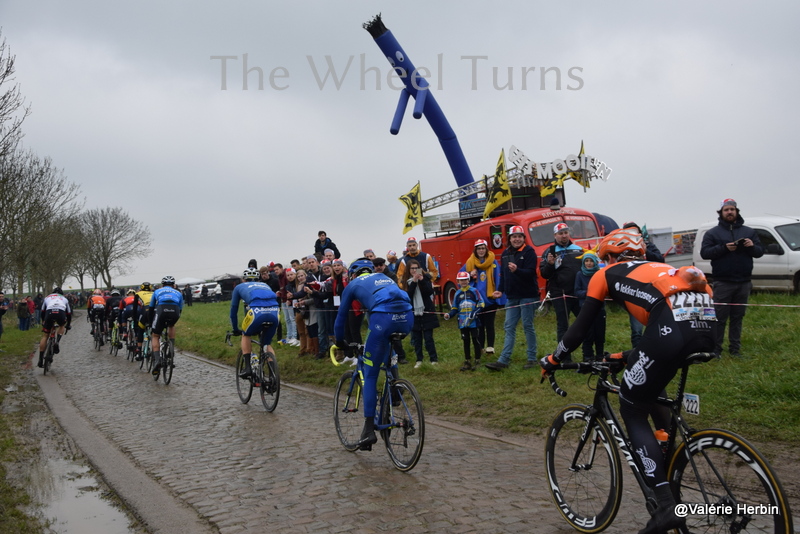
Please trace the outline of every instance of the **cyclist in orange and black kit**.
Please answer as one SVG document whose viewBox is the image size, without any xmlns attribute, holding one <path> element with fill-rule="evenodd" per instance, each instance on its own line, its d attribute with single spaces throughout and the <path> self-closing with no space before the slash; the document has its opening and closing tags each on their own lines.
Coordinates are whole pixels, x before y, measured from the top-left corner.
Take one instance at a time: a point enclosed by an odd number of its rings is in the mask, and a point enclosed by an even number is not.
<svg viewBox="0 0 800 534">
<path fill-rule="evenodd" d="M 94 325 L 96 324 L 100 326 L 102 337 L 101 335 L 100 346 L 104 345 L 103 339 L 105 336 L 105 313 L 106 301 L 100 289 L 95 289 L 92 296 L 87 301 L 88 318 L 92 323 L 91 335 L 94 336 Z"/>
<path fill-rule="evenodd" d="M 119 301 L 117 318 L 122 341 L 126 343 L 128 334 L 127 329 L 127 320 L 133 316 L 133 303 L 136 299 L 136 291 L 132 288 L 127 291 L 126 297 Z M 130 334 L 133 335 L 132 331 Z"/>
<path fill-rule="evenodd" d="M 645 466 L 652 466 L 644 473 L 656 496 L 658 507 L 640 534 L 655 534 L 684 526 L 686 520 L 675 515 L 675 501 L 666 478 L 663 454 L 648 419 L 651 414 L 658 429 L 669 428 L 669 415 L 654 402 L 682 366 L 685 356 L 695 352 L 714 351 L 716 320 L 711 289 L 701 271 L 694 267 L 675 268 L 663 263 L 644 261 L 646 247 L 642 236 L 634 229 L 620 229 L 608 234 L 598 246 L 597 256 L 609 264 L 590 279 L 586 301 L 578 317 L 565 334 L 554 354 L 543 357 L 540 363 L 544 374 L 557 368 L 561 360 L 581 345 L 587 331 L 602 308 L 604 299 L 609 298 L 623 306 L 628 312 L 647 327 L 641 340 L 634 349 L 625 353 L 627 363 L 620 390 L 620 412 L 628 430 L 634 451 L 641 457 Z"/>
</svg>

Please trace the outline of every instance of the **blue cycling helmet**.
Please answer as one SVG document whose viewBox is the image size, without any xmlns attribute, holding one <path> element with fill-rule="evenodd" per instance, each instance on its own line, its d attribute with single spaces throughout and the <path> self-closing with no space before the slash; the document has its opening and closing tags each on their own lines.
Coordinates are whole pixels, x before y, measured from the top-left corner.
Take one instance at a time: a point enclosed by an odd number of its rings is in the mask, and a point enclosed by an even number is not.
<svg viewBox="0 0 800 534">
<path fill-rule="evenodd" d="M 374 266 L 372 260 L 365 258 L 359 258 L 351 263 L 348 272 L 351 278 L 359 276 L 363 274 L 369 274 L 374 272 Z"/>
</svg>

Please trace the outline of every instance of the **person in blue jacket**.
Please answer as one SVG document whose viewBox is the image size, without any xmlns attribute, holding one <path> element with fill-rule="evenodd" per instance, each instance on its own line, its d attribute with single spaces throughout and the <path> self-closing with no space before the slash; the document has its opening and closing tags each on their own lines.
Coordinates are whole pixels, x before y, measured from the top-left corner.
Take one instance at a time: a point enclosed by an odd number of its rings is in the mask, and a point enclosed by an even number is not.
<svg viewBox="0 0 800 534">
<path fill-rule="evenodd" d="M 454 296 L 451 310 L 443 316 L 447 320 L 457 315 L 465 356 L 465 361 L 460 371 L 476 370 L 480 365 L 482 346 L 478 337 L 478 326 L 481 319 L 477 319 L 478 312 L 484 308 L 484 301 L 479 291 L 471 285 L 470 274 L 464 271 L 458 271 L 457 276 L 459 288 Z M 474 345 L 475 361 L 473 366 L 470 359 L 470 341 Z"/>
<path fill-rule="evenodd" d="M 160 356 L 160 337 L 165 327 L 167 327 L 168 337 L 174 348 L 175 332 L 175 325 L 179 319 L 183 305 L 183 293 L 175 288 L 175 277 L 167 275 L 162 280 L 162 286 L 153 293 L 149 306 L 152 319 L 151 334 L 151 344 L 154 361 L 152 374 L 158 376 L 162 363 Z"/>
<path fill-rule="evenodd" d="M 275 355 L 271 343 L 277 329 L 279 319 L 278 315 L 279 307 L 277 295 L 272 291 L 266 283 L 258 281 L 260 277 L 259 271 L 253 268 L 248 268 L 242 273 L 244 282 L 236 286 L 232 294 L 230 313 L 230 318 L 234 335 L 241 335 L 241 349 L 243 355 L 259 355 L 252 353 L 252 345 L 251 336 L 259 334 L 261 343 L 274 359 Z M 241 378 L 248 378 L 252 375 L 251 358 L 244 357 L 245 367 L 240 373 Z M 240 329 L 238 322 L 238 310 L 240 302 L 244 302 L 246 310 Z"/>
<path fill-rule="evenodd" d="M 388 362 L 391 352 L 391 335 L 396 333 L 407 334 L 411 331 L 414 321 L 411 303 L 407 293 L 384 274 L 375 273 L 372 261 L 365 258 L 361 258 L 351 263 L 348 271 L 350 280 L 343 293 L 334 326 L 336 346 L 341 349 L 346 348 L 345 329 L 354 300 L 360 303 L 361 309 L 368 312 L 369 327 L 363 356 L 359 362 L 359 371 L 363 377 L 363 392 L 365 424 L 358 445 L 360 450 L 371 450 L 372 445 L 377 442 L 374 426 L 377 398 L 377 382 L 381 365 Z"/>
</svg>

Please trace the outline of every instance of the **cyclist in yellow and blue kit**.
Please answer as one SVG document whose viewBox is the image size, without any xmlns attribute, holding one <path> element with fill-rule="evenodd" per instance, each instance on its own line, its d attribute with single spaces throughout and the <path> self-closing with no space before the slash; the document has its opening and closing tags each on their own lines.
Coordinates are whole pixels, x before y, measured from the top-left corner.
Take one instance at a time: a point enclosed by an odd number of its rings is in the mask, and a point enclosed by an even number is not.
<svg viewBox="0 0 800 534">
<path fill-rule="evenodd" d="M 251 336 L 260 333 L 260 343 L 274 358 L 275 354 L 271 342 L 277 329 L 279 319 L 278 315 L 279 307 L 277 296 L 265 283 L 258 281 L 260 277 L 259 271 L 249 267 L 242 273 L 244 282 L 236 286 L 232 294 L 230 313 L 230 318 L 234 335 L 242 335 L 241 346 L 243 355 L 252 354 L 252 345 Z M 246 367 L 240 374 L 240 378 L 249 378 L 252 373 L 251 369 L 250 358 L 244 357 Z M 240 301 L 244 302 L 246 311 L 240 330 L 238 323 L 238 310 Z M 271 323 L 268 328 L 262 329 L 264 323 Z"/>
<path fill-rule="evenodd" d="M 402 290 L 386 275 L 373 272 L 373 262 L 365 258 L 360 258 L 352 263 L 349 269 L 350 281 L 343 292 L 334 327 L 337 348 L 346 348 L 345 337 L 345 327 L 354 301 L 359 301 L 362 310 L 369 311 L 369 326 L 364 353 L 358 368 L 363 380 L 365 426 L 358 444 L 360 450 L 371 450 L 372 445 L 377 442 L 374 426 L 377 398 L 377 382 L 381 365 L 389 360 L 391 352 L 391 335 L 395 333 L 409 334 L 413 326 L 414 317 L 410 300 L 406 291 Z"/>
<path fill-rule="evenodd" d="M 174 326 L 179 319 L 183 305 L 183 293 L 175 288 L 175 277 L 166 275 L 162 280 L 162 286 L 153 293 L 149 306 L 152 319 L 152 329 L 151 343 L 154 360 L 153 375 L 158 375 L 162 364 L 160 356 L 160 337 L 165 327 L 168 327 L 168 336 L 174 347 L 175 331 Z"/>
</svg>

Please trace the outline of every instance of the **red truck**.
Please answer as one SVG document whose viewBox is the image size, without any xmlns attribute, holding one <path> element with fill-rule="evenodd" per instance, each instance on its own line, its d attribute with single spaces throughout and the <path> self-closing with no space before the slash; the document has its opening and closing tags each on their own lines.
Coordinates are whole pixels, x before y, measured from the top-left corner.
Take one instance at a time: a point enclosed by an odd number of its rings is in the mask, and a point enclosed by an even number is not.
<svg viewBox="0 0 800 534">
<path fill-rule="evenodd" d="M 473 251 L 474 242 L 478 239 L 484 239 L 499 261 L 503 250 L 508 246 L 508 232 L 512 226 L 521 226 L 527 230 L 526 243 L 534 248 L 540 261 L 542 252 L 554 242 L 554 226 L 561 221 L 569 224 L 572 241 L 583 248 L 591 248 L 595 246 L 604 232 L 593 213 L 582 209 L 567 207 L 558 208 L 535 208 L 499 216 L 473 224 L 456 233 L 421 240 L 421 250 L 431 255 L 437 263 L 440 276 L 437 282 L 445 305 L 450 304 L 457 289 L 456 274 L 462 267 Z M 545 281 L 539 277 L 539 287 L 544 298 L 545 292 Z"/>
</svg>

